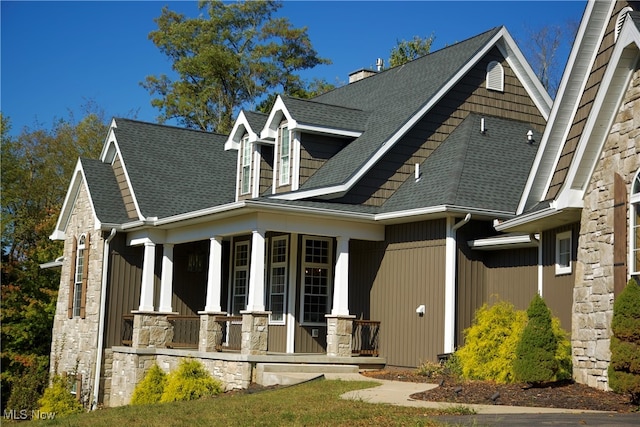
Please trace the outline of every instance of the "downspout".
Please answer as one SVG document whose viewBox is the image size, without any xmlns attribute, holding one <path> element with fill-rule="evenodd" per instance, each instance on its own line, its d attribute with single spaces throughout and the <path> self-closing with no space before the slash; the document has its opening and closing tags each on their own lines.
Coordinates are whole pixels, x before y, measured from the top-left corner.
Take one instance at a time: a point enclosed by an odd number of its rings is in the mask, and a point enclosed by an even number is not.
<svg viewBox="0 0 640 427">
<path fill-rule="evenodd" d="M 455 331 L 455 316 L 456 312 L 455 301 L 456 271 L 457 245 L 456 231 L 461 227 L 470 221 L 472 215 L 468 212 L 464 219 L 454 224 L 454 217 L 447 217 L 446 254 L 445 289 L 445 308 L 444 331 L 444 353 L 454 353 Z"/>
<path fill-rule="evenodd" d="M 103 251 L 102 277 L 101 286 L 100 305 L 97 344 L 97 353 L 92 403 L 91 410 L 95 410 L 97 407 L 99 392 L 100 378 L 102 359 L 103 355 L 104 331 L 106 300 L 107 280 L 108 276 L 109 258 L 109 248 L 111 240 L 116 236 L 116 229 L 112 227 L 110 234 L 105 240 Z"/>
<path fill-rule="evenodd" d="M 542 236 L 542 232 L 540 232 L 536 238 L 536 233 L 531 233 L 530 236 L 531 240 L 537 243 L 538 250 L 537 281 L 537 287 L 539 296 L 543 298 L 543 257 Z"/>
</svg>

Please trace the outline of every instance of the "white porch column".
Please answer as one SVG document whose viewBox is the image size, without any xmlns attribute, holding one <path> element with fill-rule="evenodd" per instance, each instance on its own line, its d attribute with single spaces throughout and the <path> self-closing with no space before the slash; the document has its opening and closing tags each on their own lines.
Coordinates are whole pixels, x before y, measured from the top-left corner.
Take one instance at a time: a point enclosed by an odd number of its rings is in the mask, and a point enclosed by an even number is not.
<svg viewBox="0 0 640 427">
<path fill-rule="evenodd" d="M 144 242 L 144 255 L 142 277 L 140 300 L 139 311 L 144 312 L 154 312 L 154 307 L 153 301 L 154 299 L 154 278 L 155 256 L 155 242 Z"/>
<path fill-rule="evenodd" d="M 206 304 L 204 310 L 205 312 L 216 313 L 222 312 L 221 303 L 222 271 L 222 237 L 218 236 L 210 238 L 210 248 L 206 297 Z"/>
<path fill-rule="evenodd" d="M 249 290 L 246 312 L 265 312 L 264 270 L 265 252 L 265 232 L 261 230 L 254 230 L 252 234 L 250 267 Z"/>
<path fill-rule="evenodd" d="M 174 245 L 165 243 L 163 246 L 163 250 L 162 269 L 161 278 L 160 299 L 158 312 L 168 313 L 172 312 L 172 300 L 173 288 L 172 284 L 173 278 L 173 267 Z"/>
<path fill-rule="evenodd" d="M 348 269 L 349 265 L 349 237 L 337 236 L 337 253 L 335 271 L 335 278 L 332 310 L 330 315 L 339 316 L 349 315 L 348 299 L 349 293 L 349 273 Z"/>
</svg>

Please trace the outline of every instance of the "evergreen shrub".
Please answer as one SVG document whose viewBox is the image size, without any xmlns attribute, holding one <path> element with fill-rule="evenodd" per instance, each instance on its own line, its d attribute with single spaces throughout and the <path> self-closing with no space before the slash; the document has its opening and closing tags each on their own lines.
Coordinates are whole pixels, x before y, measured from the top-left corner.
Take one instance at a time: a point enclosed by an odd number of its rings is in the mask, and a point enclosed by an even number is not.
<svg viewBox="0 0 640 427">
<path fill-rule="evenodd" d="M 142 381 L 136 385 L 130 404 L 135 405 L 152 404 L 160 402 L 163 393 L 167 382 L 167 376 L 163 370 L 155 363 L 149 370 Z"/>
<path fill-rule="evenodd" d="M 634 403 L 640 404 L 640 286 L 632 278 L 614 301 L 613 315 L 611 328 L 613 334 L 610 341 L 611 361 L 608 369 L 609 385 L 614 392 L 629 394 Z"/>
<path fill-rule="evenodd" d="M 517 381 L 536 384 L 554 379 L 559 369 L 559 364 L 556 356 L 558 345 L 557 338 L 552 329 L 552 317 L 550 311 L 541 297 L 536 294 L 527 311 L 528 320 L 516 348 L 516 357 L 513 363 L 513 370 Z"/>
<path fill-rule="evenodd" d="M 11 392 L 7 402 L 7 409 L 18 410 L 24 410 L 31 411 L 39 409 L 38 402 L 44 391 L 47 385 L 49 375 L 47 371 L 37 364 L 33 363 L 25 368 L 18 377 L 16 377 L 12 383 Z"/>
<path fill-rule="evenodd" d="M 512 382 L 514 374 L 512 367 L 512 363 L 516 356 L 515 351 L 521 333 L 526 322 L 526 313 L 515 309 L 511 303 L 501 300 L 490 307 L 486 303 L 477 310 L 472 326 L 465 330 L 465 345 L 458 350 L 455 354 L 459 361 L 461 374 L 464 378 L 482 380 L 492 380 L 503 383 Z"/>
<path fill-rule="evenodd" d="M 84 407 L 71 392 L 71 382 L 76 380 L 73 377 L 57 375 L 53 377 L 51 386 L 45 390 L 43 395 L 38 402 L 40 406 L 40 411 L 46 413 L 56 413 L 56 416 L 62 416 L 82 412 Z"/>
<path fill-rule="evenodd" d="M 205 370 L 202 364 L 196 360 L 191 359 L 187 360 L 182 360 L 178 368 L 170 373 L 160 401 L 165 402 L 194 400 L 204 397 L 208 397 L 216 395 L 223 391 L 222 383 L 216 379 L 211 377 L 209 373 Z"/>
</svg>

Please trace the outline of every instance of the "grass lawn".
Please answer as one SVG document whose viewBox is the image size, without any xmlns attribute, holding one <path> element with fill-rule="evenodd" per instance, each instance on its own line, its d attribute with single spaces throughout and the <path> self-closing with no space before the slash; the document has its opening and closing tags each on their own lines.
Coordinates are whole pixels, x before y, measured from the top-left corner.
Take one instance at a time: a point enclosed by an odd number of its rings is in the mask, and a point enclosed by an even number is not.
<svg viewBox="0 0 640 427">
<path fill-rule="evenodd" d="M 182 426 L 335 426 L 408 425 L 435 426 L 439 424 L 429 419 L 429 415 L 467 413 L 463 408 L 445 411 L 376 404 L 372 404 L 362 401 L 343 400 L 339 396 L 348 391 L 374 387 L 377 383 L 367 382 L 337 381 L 318 380 L 289 387 L 264 391 L 253 394 L 226 394 L 213 398 L 195 401 L 139 406 L 130 406 L 106 409 L 65 417 L 60 417 L 51 421 L 38 421 L 38 425 L 87 426 L 93 427 Z"/>
</svg>

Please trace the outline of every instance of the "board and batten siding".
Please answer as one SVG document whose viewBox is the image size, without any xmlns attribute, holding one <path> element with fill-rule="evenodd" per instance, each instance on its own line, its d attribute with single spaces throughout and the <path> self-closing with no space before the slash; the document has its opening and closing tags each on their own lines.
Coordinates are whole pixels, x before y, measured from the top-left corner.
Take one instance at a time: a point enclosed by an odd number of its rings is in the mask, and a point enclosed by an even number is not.
<svg viewBox="0 0 640 427">
<path fill-rule="evenodd" d="M 445 219 L 386 226 L 385 242 L 374 242 L 355 240 L 350 241 L 350 282 L 349 311 L 359 319 L 380 321 L 380 354 L 387 359 L 387 364 L 391 366 L 414 367 L 427 360 L 437 361 L 437 355 L 443 353 L 444 337 L 445 232 L 446 225 Z M 422 304 L 426 305 L 426 314 L 420 318 L 416 313 L 416 308 Z"/>
<path fill-rule="evenodd" d="M 542 132 L 546 122 L 509 65 L 497 48 L 494 48 L 424 116 L 358 183 L 341 201 L 349 203 L 358 203 L 380 207 L 400 186 L 408 178 L 413 175 L 415 164 L 423 162 L 453 131 L 470 113 L 475 113 L 527 122 L 537 131 Z M 486 70 L 488 63 L 494 60 L 500 62 L 504 68 L 505 78 L 504 92 L 489 90 L 485 88 Z"/>
<path fill-rule="evenodd" d="M 574 223 L 543 232 L 542 242 L 543 246 L 543 298 L 554 316 L 558 317 L 562 328 L 567 331 L 572 331 L 572 315 L 571 311 L 576 273 L 576 267 L 579 230 L 579 223 Z M 556 275 L 555 267 L 556 245 L 556 234 L 572 230 L 571 260 L 572 268 L 570 274 Z"/>
<path fill-rule="evenodd" d="M 114 160 L 112 167 L 118 185 L 122 196 L 128 217 L 128 218 L 133 219 L 138 218 L 136 209 L 131 191 L 127 182 L 126 177 L 122 163 L 119 155 L 117 155 Z"/>
<path fill-rule="evenodd" d="M 601 82 L 615 46 L 615 28 L 618 14 L 624 8 L 628 6 L 630 2 L 624 1 L 616 1 L 615 5 L 606 28 L 605 33 L 585 86 L 575 115 L 550 183 L 545 199 L 546 200 L 554 199 L 558 194 L 565 180 L 579 141 L 581 137 Z"/>
</svg>

